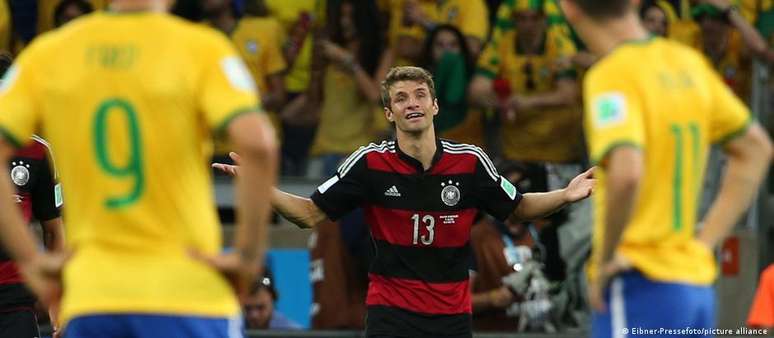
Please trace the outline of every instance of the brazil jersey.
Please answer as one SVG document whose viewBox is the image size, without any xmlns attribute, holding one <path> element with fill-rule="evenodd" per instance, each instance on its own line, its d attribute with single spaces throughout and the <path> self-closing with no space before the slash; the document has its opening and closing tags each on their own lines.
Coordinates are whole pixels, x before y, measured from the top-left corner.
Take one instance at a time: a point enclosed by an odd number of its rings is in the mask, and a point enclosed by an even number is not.
<svg viewBox="0 0 774 338">
<path fill-rule="evenodd" d="M 237 113 L 255 110 L 259 103 L 252 78 L 227 38 L 219 33 L 165 14 L 147 12 L 120 14 L 102 12 L 90 15 L 35 40 L 8 72 L 0 91 L 0 130 L 12 141 L 27 140 L 34 133 L 41 133 L 53 145 L 67 204 L 65 216 L 67 246 L 74 252 L 64 271 L 65 292 L 62 304 L 62 318 L 65 322 L 74 316 L 104 312 L 181 314 L 223 317 L 237 314 L 238 304 L 229 285 L 220 274 L 206 265 L 189 257 L 192 250 L 213 256 L 221 251 L 221 231 L 214 206 L 212 182 L 208 163 L 214 134 L 221 132 Z"/>
<path fill-rule="evenodd" d="M 631 42 L 620 46 L 596 64 L 589 72 L 585 80 L 585 126 L 590 155 L 595 163 L 603 162 L 610 151 L 623 144 L 640 148 L 644 159 L 644 173 L 639 185 L 639 195 L 617 250 L 648 278 L 657 281 L 708 285 L 715 279 L 716 269 L 712 253 L 695 239 L 696 212 L 708 151 L 711 144 L 723 142 L 744 131 L 750 122 L 749 110 L 728 88 L 700 54 L 678 42 L 657 38 L 640 42 Z M 597 262 L 604 236 L 607 186 L 607 174 L 604 166 L 595 174 L 599 180 L 594 196 L 594 230 L 592 264 Z M 592 266 L 589 271 L 593 274 L 596 270 Z"/>
</svg>

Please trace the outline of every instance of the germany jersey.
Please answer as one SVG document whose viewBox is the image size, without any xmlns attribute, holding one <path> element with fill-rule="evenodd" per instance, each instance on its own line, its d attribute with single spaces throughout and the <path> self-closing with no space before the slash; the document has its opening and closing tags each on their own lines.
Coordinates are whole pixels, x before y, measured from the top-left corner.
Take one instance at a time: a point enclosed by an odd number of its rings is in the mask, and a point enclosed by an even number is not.
<svg viewBox="0 0 774 338">
<path fill-rule="evenodd" d="M 476 214 L 482 210 L 501 220 L 505 220 L 520 202 L 522 195 L 508 181 L 500 176 L 486 154 L 477 147 L 438 139 L 437 148 L 430 169 L 424 170 L 420 162 L 402 152 L 394 140 L 362 147 L 343 162 L 336 175 L 321 185 L 312 196 L 312 200 L 329 218 L 336 220 L 355 208 L 363 207 L 377 253 L 369 273 L 367 331 L 369 335 L 428 337 L 471 335 L 471 297 L 469 279 L 472 255 L 470 243 L 470 230 Z"/>
<path fill-rule="evenodd" d="M 61 204 L 61 199 L 49 159 L 49 150 L 46 142 L 37 137 L 33 137 L 34 141 L 14 154 L 8 164 L 9 173 L 16 191 L 14 199 L 21 210 L 26 223 L 30 223 L 31 220 L 46 221 L 60 217 L 60 212 L 58 208 Z M 21 307 L 32 307 L 36 300 L 29 290 L 23 285 L 22 278 L 16 265 L 5 251 L 0 248 L 0 312 Z"/>
</svg>

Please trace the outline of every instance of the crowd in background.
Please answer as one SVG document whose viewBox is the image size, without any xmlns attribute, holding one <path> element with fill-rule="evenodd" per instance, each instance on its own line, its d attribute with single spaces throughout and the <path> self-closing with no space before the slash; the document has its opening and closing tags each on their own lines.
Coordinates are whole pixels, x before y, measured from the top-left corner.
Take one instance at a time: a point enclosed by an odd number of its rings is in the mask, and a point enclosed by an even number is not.
<svg viewBox="0 0 774 338">
<path fill-rule="evenodd" d="M 317 179 L 333 175 L 341 161 L 360 146 L 390 137 L 392 129 L 384 117 L 379 84 L 391 66 L 419 65 L 433 73 L 440 112 L 434 123 L 440 137 L 480 146 L 497 159 L 500 171 L 524 192 L 545 191 L 565 186 L 569 180 L 588 166 L 582 136 L 582 76 L 596 61 L 563 18 L 556 0 L 178 0 L 172 11 L 179 16 L 215 28 L 229 37 L 249 68 L 260 91 L 263 106 L 277 128 L 282 147 L 282 175 Z M 524 224 L 502 224 L 483 216 L 473 231 L 472 243 L 476 257 L 472 264 L 474 321 L 476 329 L 554 331 L 584 323 L 580 275 L 588 247 L 566 242 L 569 236 L 577 243 L 587 242 L 589 227 L 580 206 L 540 221 Z M 702 52 L 726 82 L 745 101 L 750 100 L 753 60 L 774 64 L 774 0 L 644 0 L 640 11 L 643 22 L 653 35 L 668 38 Z M 362 215 L 356 212 L 337 223 L 326 224 L 317 229 L 312 248 L 312 279 L 315 291 L 313 328 L 362 329 L 370 243 Z M 0 0 L 0 49 L 18 54 L 36 35 L 63 25 L 81 15 L 107 8 L 108 0 Z M 268 277 L 256 284 L 254 295 L 265 303 L 277 297 Z M 214 152 L 222 156 L 229 151 L 228 143 L 218 143 Z M 258 314 L 259 305 L 250 305 L 245 314 Z"/>
</svg>

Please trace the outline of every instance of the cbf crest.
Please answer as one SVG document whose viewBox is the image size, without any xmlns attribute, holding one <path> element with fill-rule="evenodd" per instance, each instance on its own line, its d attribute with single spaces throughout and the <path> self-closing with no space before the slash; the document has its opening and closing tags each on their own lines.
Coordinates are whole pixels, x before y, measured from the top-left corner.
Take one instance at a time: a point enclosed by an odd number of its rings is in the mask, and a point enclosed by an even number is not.
<svg viewBox="0 0 774 338">
<path fill-rule="evenodd" d="M 441 192 L 441 199 L 444 204 L 451 207 L 457 205 L 461 198 L 461 194 L 459 188 L 459 182 L 454 182 L 450 179 L 449 181 L 440 183 L 443 188 Z"/>
<path fill-rule="evenodd" d="M 18 186 L 22 186 L 26 185 L 29 181 L 30 177 L 30 173 L 29 171 L 30 165 L 22 161 L 15 161 L 10 164 L 12 165 L 11 176 L 13 183 Z"/>
</svg>

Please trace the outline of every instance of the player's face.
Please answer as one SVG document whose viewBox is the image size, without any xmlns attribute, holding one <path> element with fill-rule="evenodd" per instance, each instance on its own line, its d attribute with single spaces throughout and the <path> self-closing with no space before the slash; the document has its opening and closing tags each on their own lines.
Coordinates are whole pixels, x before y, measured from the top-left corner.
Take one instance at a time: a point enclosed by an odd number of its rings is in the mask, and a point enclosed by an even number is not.
<svg viewBox="0 0 774 338">
<path fill-rule="evenodd" d="M 662 37 L 666 36 L 667 28 L 667 19 L 665 14 L 659 7 L 653 6 L 645 11 L 642 21 L 645 28 L 651 33 Z"/>
<path fill-rule="evenodd" d="M 243 306 L 244 308 L 245 324 L 247 329 L 267 329 L 274 309 L 273 301 L 270 292 L 264 288 L 261 288 L 256 294 L 247 298 Z"/>
<path fill-rule="evenodd" d="M 385 108 L 385 113 L 388 120 L 395 123 L 397 129 L 404 132 L 415 133 L 423 132 L 433 127 L 433 119 L 439 110 L 437 101 L 431 94 L 427 84 L 414 81 L 400 81 L 393 84 L 389 89 L 391 101 L 389 109 Z"/>
<path fill-rule="evenodd" d="M 458 41 L 457 37 L 452 31 L 446 30 L 441 30 L 436 36 L 432 46 L 433 50 L 433 57 L 435 61 L 440 60 L 444 53 L 448 52 L 453 53 L 460 53 L 460 41 Z"/>
</svg>

